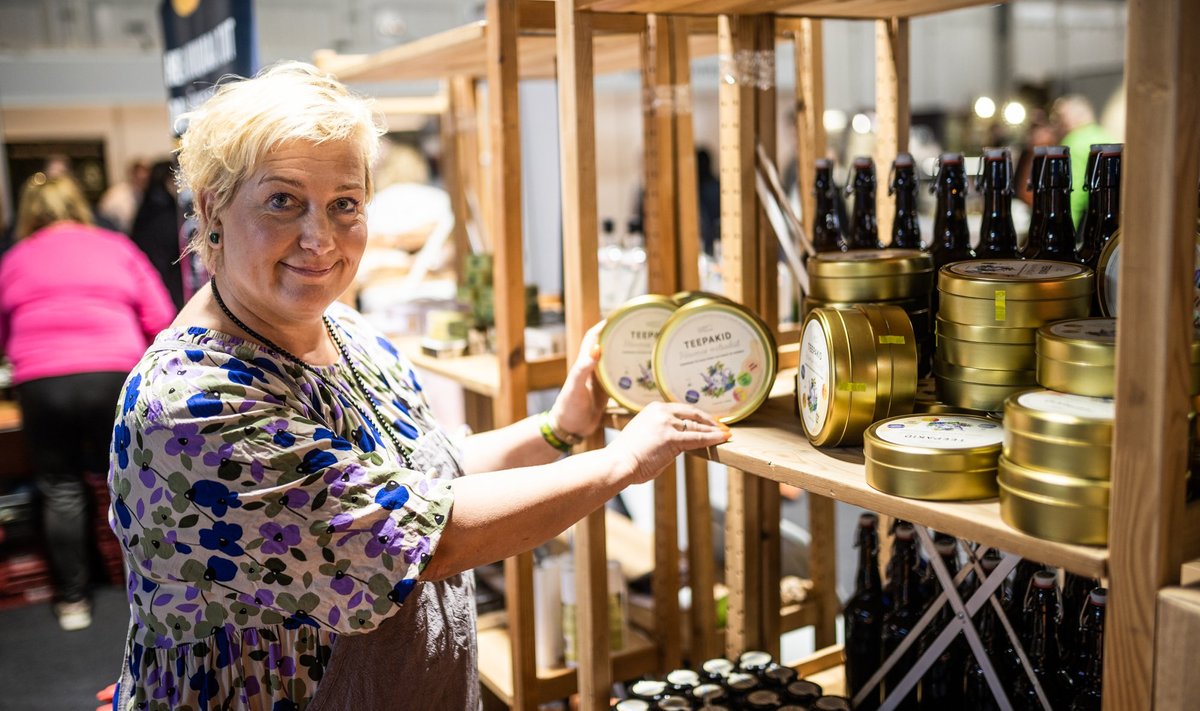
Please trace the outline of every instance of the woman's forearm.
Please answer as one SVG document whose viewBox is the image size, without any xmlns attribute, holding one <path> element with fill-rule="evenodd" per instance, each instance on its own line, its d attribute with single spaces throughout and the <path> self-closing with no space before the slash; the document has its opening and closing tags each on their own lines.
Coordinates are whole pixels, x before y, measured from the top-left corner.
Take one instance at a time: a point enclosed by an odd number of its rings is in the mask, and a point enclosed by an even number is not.
<svg viewBox="0 0 1200 711">
<path fill-rule="evenodd" d="M 435 580 L 530 550 L 560 533 L 617 494 L 629 481 L 628 468 L 608 449 L 583 453 L 552 464 L 485 473 L 453 480 L 454 503 L 440 542 L 421 579 Z"/>
<path fill-rule="evenodd" d="M 550 446 L 541 434 L 537 415 L 498 429 L 472 435 L 464 441 L 464 469 L 467 474 L 498 471 L 517 467 L 550 463 L 561 457 L 562 453 Z"/>
</svg>

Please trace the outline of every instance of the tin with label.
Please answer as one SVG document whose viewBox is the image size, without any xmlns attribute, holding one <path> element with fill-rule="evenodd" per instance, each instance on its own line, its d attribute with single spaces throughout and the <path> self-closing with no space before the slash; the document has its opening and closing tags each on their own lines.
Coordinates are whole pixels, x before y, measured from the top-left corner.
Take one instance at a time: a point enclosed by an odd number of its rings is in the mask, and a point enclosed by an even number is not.
<svg viewBox="0 0 1200 711">
<path fill-rule="evenodd" d="M 1039 389 L 1017 393 L 1007 399 L 1004 406 L 1005 418 L 1004 456 L 1015 465 L 1046 472 L 1056 472 L 1090 480 L 1108 480 L 1110 475 L 1111 446 L 1115 409 L 1112 398 L 1097 398 Z"/>
<path fill-rule="evenodd" d="M 997 493 L 996 468 L 1002 445 L 1003 431 L 1001 424 L 991 418 L 954 414 L 926 414 L 895 417 L 871 424 L 864 437 L 867 483 L 876 489 L 899 496 L 931 500 L 968 500 L 994 497 Z"/>
<path fill-rule="evenodd" d="M 1002 456 L 998 462 L 1001 518 L 1011 526 L 1026 533 L 1052 541 L 1089 545 L 1105 545 L 1108 539 L 1109 498 L 1110 487 L 1108 482 L 1077 478 L 1033 470 L 1014 464 Z"/>
<path fill-rule="evenodd" d="M 1092 271 L 1085 266 L 1045 260 L 998 259 L 957 262 L 944 266 L 939 274 L 938 287 L 940 294 L 939 316 L 947 321 L 978 326 L 998 326 L 1008 328 L 1035 328 L 1051 321 L 1088 316 L 1093 286 Z"/>
<path fill-rule="evenodd" d="M 671 298 L 655 295 L 645 295 L 628 301 L 609 315 L 599 335 L 601 350 L 596 372 L 601 385 L 617 403 L 633 412 L 638 412 L 649 403 L 662 400 L 653 365 L 653 351 L 662 327 L 677 308 Z"/>
<path fill-rule="evenodd" d="M 1112 397 L 1115 391 L 1116 318 L 1101 317 L 1065 320 L 1043 326 L 1037 333 L 1037 364 L 1038 382 L 1044 387 L 1063 392 L 1096 397 Z M 1200 393 L 1200 341 L 1195 333 L 1190 351 L 1191 375 L 1190 394 Z"/>
<path fill-rule="evenodd" d="M 874 418 L 878 388 L 876 357 L 870 320 L 858 309 L 822 309 L 812 310 L 806 319 L 801 337 L 797 383 L 797 399 L 802 426 L 810 441 L 817 446 L 836 446 L 860 443 L 863 431 Z"/>
<path fill-rule="evenodd" d="M 926 253 L 910 248 L 817 253 L 808 259 L 807 268 L 811 288 L 808 296 L 817 301 L 851 303 L 889 301 L 928 296 L 934 287 L 934 270 L 932 257 Z"/>
</svg>

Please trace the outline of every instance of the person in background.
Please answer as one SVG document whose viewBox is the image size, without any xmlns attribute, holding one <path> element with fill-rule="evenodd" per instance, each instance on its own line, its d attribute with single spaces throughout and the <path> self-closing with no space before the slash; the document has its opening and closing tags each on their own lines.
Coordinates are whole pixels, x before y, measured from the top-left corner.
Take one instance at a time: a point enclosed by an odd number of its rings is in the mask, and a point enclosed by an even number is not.
<svg viewBox="0 0 1200 711">
<path fill-rule="evenodd" d="M 0 261 L 0 349 L 12 363 L 12 379 L 22 411 L 23 429 L 30 442 L 37 486 L 42 498 L 42 517 L 56 594 L 55 611 L 64 630 L 82 629 L 90 624 L 89 577 L 89 509 L 85 474 L 104 474 L 112 429 L 112 417 L 121 385 L 155 334 L 170 323 L 174 310 L 164 287 L 146 258 L 125 235 L 93 227 L 91 209 L 72 177 L 36 174 L 26 181 L 21 192 L 15 226 L 16 243 Z"/>
<path fill-rule="evenodd" d="M 181 252 L 179 243 L 180 216 L 177 202 L 173 160 L 157 162 L 151 167 L 145 193 L 129 234 L 137 246 L 145 253 L 163 281 L 177 310 L 183 307 L 184 300 L 182 267 L 179 262 Z"/>
<path fill-rule="evenodd" d="M 1036 187 L 1036 176 L 1031 176 L 1034 147 L 1057 145 L 1059 140 L 1059 134 L 1049 120 L 1044 110 L 1034 107 L 1029 109 L 1028 129 L 1024 138 L 1016 148 L 1015 153 L 1017 161 L 1014 172 L 1014 186 L 1015 196 L 1029 207 L 1033 208 L 1034 192 L 1030 185 L 1031 179 Z"/>
<path fill-rule="evenodd" d="M 1071 209 L 1074 222 L 1077 226 L 1087 205 L 1088 194 L 1083 190 L 1088 153 L 1092 144 L 1113 143 L 1114 139 L 1097 123 L 1095 113 L 1091 103 L 1084 96 L 1077 94 L 1068 94 L 1056 100 L 1051 109 L 1051 120 L 1061 136 L 1061 144 L 1070 148 L 1072 177 Z"/>
<path fill-rule="evenodd" d="M 600 427 L 608 397 L 594 377 L 598 326 L 590 330 L 551 410 L 456 444 L 434 419 L 417 376 L 403 354 L 357 312 L 336 299 L 352 281 L 368 240 L 364 207 L 370 201 L 380 126 L 368 103 L 311 65 L 289 62 L 271 66 L 252 79 L 222 82 L 211 99 L 190 114 L 179 152 L 181 186 L 194 191 L 198 232 L 192 245 L 213 276 L 151 346 L 129 377 L 118 412 L 111 461 L 112 524 L 125 552 L 131 619 L 114 709 L 357 709 L 476 709 L 480 706 L 472 568 L 530 550 L 597 509 L 628 485 L 652 480 L 683 451 L 727 442 L 728 428 L 689 405 L 654 403 L 639 413 L 607 447 L 561 458 Z"/>
<path fill-rule="evenodd" d="M 135 220 L 151 177 L 151 168 L 145 160 L 137 159 L 130 162 L 127 168 L 126 179 L 116 183 L 107 188 L 98 201 L 96 211 L 97 215 L 106 219 L 120 232 L 131 236 Z"/>
</svg>

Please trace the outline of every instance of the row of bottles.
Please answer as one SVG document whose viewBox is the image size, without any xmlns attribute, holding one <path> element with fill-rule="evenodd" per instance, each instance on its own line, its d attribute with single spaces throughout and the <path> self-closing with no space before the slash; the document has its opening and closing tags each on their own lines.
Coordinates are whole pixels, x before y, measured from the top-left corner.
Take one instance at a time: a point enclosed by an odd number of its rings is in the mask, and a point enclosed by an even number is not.
<svg viewBox="0 0 1200 711">
<path fill-rule="evenodd" d="M 1071 157 L 1066 146 L 1038 146 L 1034 150 L 1028 186 L 1035 196 L 1027 241 L 1019 248 L 1011 211 L 1014 175 L 1011 155 L 1007 149 L 985 149 L 974 187 L 985 198 L 978 245 L 972 247 L 966 214 L 967 174 L 962 153 L 942 153 L 931 189 L 936 198 L 933 232 L 927 245 L 938 268 L 952 262 L 978 258 L 1005 258 L 1046 259 L 1086 264 L 1095 270 L 1104 246 L 1118 228 L 1120 209 L 1120 181 L 1122 150 L 1121 144 L 1095 144 L 1090 147 L 1083 190 L 1089 193 L 1088 207 L 1077 231 L 1071 219 L 1070 194 L 1072 190 Z M 831 161 L 817 160 L 815 181 L 816 205 L 812 233 L 816 251 L 884 248 L 876 223 L 876 168 L 870 157 L 855 158 L 844 194 L 853 197 L 853 208 L 848 221 L 841 193 L 833 178 Z M 902 152 L 893 164 L 887 191 L 895 197 L 895 215 L 889 247 L 923 248 L 917 217 L 918 180 L 912 156 Z"/>
<path fill-rule="evenodd" d="M 1100 708 L 1105 591 L 1097 581 L 1068 573 L 1060 596 L 1056 573 L 1024 559 L 1017 566 L 1010 585 L 999 592 L 1004 616 L 1013 628 L 1052 709 L 1087 710 Z M 887 581 L 880 576 L 878 518 L 868 512 L 860 517 L 857 543 L 859 558 L 855 589 L 844 608 L 847 696 L 855 697 L 891 654 L 906 640 L 938 594 L 939 586 L 930 564 L 921 558 L 913 525 L 902 521 L 894 525 L 892 554 L 886 565 Z M 896 707 L 904 711 L 963 708 L 985 711 L 998 708 L 985 674 L 961 634 L 933 662 L 920 681 Z M 1043 708 L 996 611 L 990 602 L 977 611 L 974 621 L 982 644 L 1015 710 Z M 856 708 L 871 711 L 894 689 L 956 615 L 946 603 L 931 624 L 886 675 L 881 684 Z M 952 578 L 959 574 L 958 541 L 954 537 L 937 533 L 934 546 Z M 1002 559 L 998 551 L 989 551 L 979 562 L 986 576 L 992 574 Z M 981 583 L 973 572 L 965 578 L 959 591 L 965 602 Z"/>
<path fill-rule="evenodd" d="M 840 696 L 824 695 L 821 685 L 799 678 L 795 669 L 777 664 L 769 653 L 761 651 L 748 651 L 740 655 L 736 663 L 724 658 L 706 660 L 698 669 L 675 669 L 661 679 L 642 679 L 627 685 L 628 698 L 617 702 L 614 708 L 618 711 L 663 711 L 692 709 L 710 711 L 850 711 L 849 699 Z"/>
</svg>

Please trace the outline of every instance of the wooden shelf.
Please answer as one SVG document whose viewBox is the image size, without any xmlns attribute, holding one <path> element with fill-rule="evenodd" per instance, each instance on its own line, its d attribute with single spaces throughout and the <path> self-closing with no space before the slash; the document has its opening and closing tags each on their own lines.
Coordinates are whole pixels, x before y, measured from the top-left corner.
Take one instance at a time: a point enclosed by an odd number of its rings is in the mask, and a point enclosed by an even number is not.
<svg viewBox="0 0 1200 711">
<path fill-rule="evenodd" d="M 893 17 L 910 17 L 976 6 L 997 4 L 995 0 L 601 0 L 583 0 L 579 9 L 596 12 L 686 14 L 708 15 L 729 14 L 733 15 L 770 14 L 785 16 L 822 18 L 869 19 Z"/>
<path fill-rule="evenodd" d="M 482 683 L 506 704 L 513 705 L 513 675 L 509 632 L 507 627 L 498 626 L 479 630 L 477 643 L 479 676 Z M 658 651 L 655 643 L 638 630 L 629 627 L 626 648 L 612 654 L 613 678 L 617 680 L 630 679 L 652 672 L 658 664 Z M 570 668 L 538 669 L 538 683 L 531 691 L 530 704 L 538 704 L 568 697 L 578 689 L 577 670 Z"/>
<path fill-rule="evenodd" d="M 420 348 L 418 337 L 401 337 L 393 339 L 413 365 L 423 370 L 455 381 L 468 391 L 489 397 L 495 397 L 499 391 L 501 369 L 497 357 L 493 354 L 473 355 L 449 358 L 437 358 L 424 354 Z M 528 361 L 528 390 L 533 391 L 560 387 L 565 379 L 567 370 L 565 356 Z"/>
<path fill-rule="evenodd" d="M 1108 549 L 1051 542 L 1016 531 L 1001 520 L 998 500 L 938 502 L 903 498 L 881 492 L 867 485 L 862 448 L 815 448 L 807 441 L 794 408 L 794 370 L 785 370 L 780 374 L 769 400 L 756 414 L 732 427 L 734 435 L 730 442 L 696 454 L 705 458 L 766 478 L 799 487 L 816 494 L 929 527 L 973 541 L 985 543 L 1042 563 L 1098 578 L 1107 576 Z M 622 411 L 613 411 L 613 426 L 622 426 L 629 417 Z M 1200 510 L 1193 504 L 1188 517 L 1194 519 L 1200 516 Z"/>
</svg>

